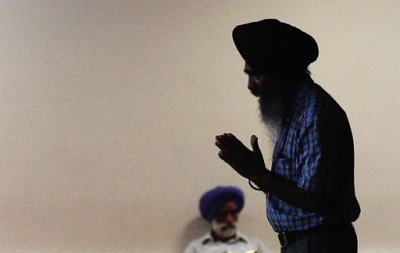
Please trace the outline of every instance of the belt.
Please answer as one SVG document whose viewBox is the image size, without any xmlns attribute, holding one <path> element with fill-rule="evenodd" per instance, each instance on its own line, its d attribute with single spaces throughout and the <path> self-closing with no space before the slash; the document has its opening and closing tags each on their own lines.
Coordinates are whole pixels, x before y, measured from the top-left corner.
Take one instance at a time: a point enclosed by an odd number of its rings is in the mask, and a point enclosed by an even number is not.
<svg viewBox="0 0 400 253">
<path fill-rule="evenodd" d="M 282 247 L 285 247 L 290 245 L 297 241 L 310 236 L 314 235 L 318 233 L 328 232 L 332 232 L 341 231 L 349 228 L 353 228 L 351 223 L 335 223 L 333 224 L 327 224 L 318 226 L 309 230 L 303 231 L 297 231 L 279 232 L 278 234 L 278 238 Z"/>
</svg>

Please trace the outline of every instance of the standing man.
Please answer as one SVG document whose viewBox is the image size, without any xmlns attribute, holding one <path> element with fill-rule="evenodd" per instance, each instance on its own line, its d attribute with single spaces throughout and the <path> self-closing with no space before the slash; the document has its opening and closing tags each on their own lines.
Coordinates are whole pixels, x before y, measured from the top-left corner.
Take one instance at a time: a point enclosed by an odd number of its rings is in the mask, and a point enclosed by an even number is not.
<svg viewBox="0 0 400 253">
<path fill-rule="evenodd" d="M 267 217 L 272 227 L 278 234 L 282 253 L 299 252 L 315 253 L 334 252 L 357 252 L 357 237 L 352 224 L 359 216 L 360 208 L 355 195 L 354 178 L 354 155 L 352 134 L 346 114 L 333 98 L 311 79 L 307 66 L 318 58 L 318 47 L 316 41 L 308 34 L 297 28 L 274 19 L 268 19 L 237 26 L 233 31 L 233 40 L 245 63 L 244 71 L 248 76 L 248 88 L 253 95 L 258 97 L 261 116 L 275 143 L 271 170 L 266 169 L 256 136 L 251 136 L 252 151 L 248 148 L 232 134 L 223 134 L 216 137 L 216 145 L 220 150 L 218 156 L 242 176 L 248 179 L 251 186 L 256 189 L 265 192 L 267 197 Z"/>
<path fill-rule="evenodd" d="M 210 231 L 203 236 L 191 242 L 184 251 L 184 253 L 268 253 L 262 242 L 256 239 L 253 239 L 237 231 L 237 223 L 239 215 L 244 205 L 244 194 L 239 188 L 231 186 L 218 186 L 208 191 L 202 195 L 199 205 L 200 211 L 203 218 L 210 223 Z"/>
</svg>

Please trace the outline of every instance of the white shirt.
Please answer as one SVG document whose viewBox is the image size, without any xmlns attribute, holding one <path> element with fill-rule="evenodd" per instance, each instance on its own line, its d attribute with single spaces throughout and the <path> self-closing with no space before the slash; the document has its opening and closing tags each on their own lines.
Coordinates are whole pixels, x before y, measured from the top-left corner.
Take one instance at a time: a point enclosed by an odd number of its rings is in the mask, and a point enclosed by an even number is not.
<svg viewBox="0 0 400 253">
<path fill-rule="evenodd" d="M 226 242 L 214 241 L 210 231 L 203 236 L 199 238 L 194 240 L 188 245 L 184 251 L 184 253 L 268 253 L 267 249 L 261 241 L 257 239 L 251 239 L 245 235 L 239 232 L 238 231 L 236 237 Z"/>
</svg>

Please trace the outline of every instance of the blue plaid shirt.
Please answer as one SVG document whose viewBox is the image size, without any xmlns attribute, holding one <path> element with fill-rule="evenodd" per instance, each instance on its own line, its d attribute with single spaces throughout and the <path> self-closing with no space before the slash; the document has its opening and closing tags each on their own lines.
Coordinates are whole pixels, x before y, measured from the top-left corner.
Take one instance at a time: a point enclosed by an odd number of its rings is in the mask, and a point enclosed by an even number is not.
<svg viewBox="0 0 400 253">
<path fill-rule="evenodd" d="M 330 95 L 310 79 L 301 85 L 296 95 L 293 103 L 285 121 L 282 126 L 276 142 L 271 170 L 277 174 L 296 183 L 298 187 L 320 194 L 325 194 L 329 196 L 334 196 L 330 205 L 333 209 L 329 216 L 307 211 L 292 205 L 271 194 L 267 194 L 267 217 L 274 230 L 278 232 L 285 231 L 304 231 L 323 224 L 345 221 L 355 221 L 361 211 L 355 195 L 354 184 L 354 158 L 353 141 L 350 127 L 346 114 Z"/>
</svg>

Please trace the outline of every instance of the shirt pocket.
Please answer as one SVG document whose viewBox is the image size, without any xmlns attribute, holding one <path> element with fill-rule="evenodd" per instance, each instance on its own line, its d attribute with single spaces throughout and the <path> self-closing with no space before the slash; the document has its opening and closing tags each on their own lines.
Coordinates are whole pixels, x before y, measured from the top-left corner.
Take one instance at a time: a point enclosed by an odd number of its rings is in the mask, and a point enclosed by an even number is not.
<svg viewBox="0 0 400 253">
<path fill-rule="evenodd" d="M 296 159 L 291 157 L 284 157 L 280 156 L 282 157 L 277 158 L 275 162 L 275 173 L 279 174 L 279 175 L 291 180 L 292 181 L 297 181 L 297 179 L 301 176 L 301 172 L 296 165 Z"/>
<path fill-rule="evenodd" d="M 274 168 L 275 172 L 281 175 L 284 175 L 289 173 L 292 162 L 292 159 L 289 157 L 285 157 L 281 156 L 275 159 L 275 161 Z"/>
</svg>

